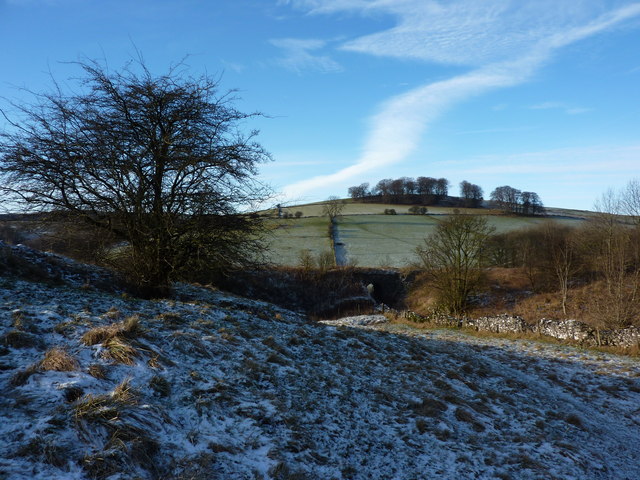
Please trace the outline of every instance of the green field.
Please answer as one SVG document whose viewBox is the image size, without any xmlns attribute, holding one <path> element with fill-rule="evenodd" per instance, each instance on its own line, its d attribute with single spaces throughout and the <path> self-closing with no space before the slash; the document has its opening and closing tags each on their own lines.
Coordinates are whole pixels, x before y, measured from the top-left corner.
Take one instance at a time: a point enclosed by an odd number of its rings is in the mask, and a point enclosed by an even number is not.
<svg viewBox="0 0 640 480">
<path fill-rule="evenodd" d="M 338 234 L 337 241 L 341 243 L 346 262 L 363 267 L 401 267 L 409 265 L 416 260 L 415 250 L 434 229 L 438 223 L 453 213 L 453 208 L 445 207 L 430 207 L 427 215 L 406 215 L 410 206 L 400 205 L 356 203 L 347 203 L 342 215 L 338 219 Z M 321 216 L 323 203 L 287 207 L 282 210 L 292 213 L 302 211 L 303 217 L 298 219 L 268 219 L 270 232 L 269 241 L 270 248 L 269 259 L 276 264 L 290 266 L 298 265 L 302 250 L 309 250 L 315 255 L 332 250 L 332 246 L 328 236 L 328 218 Z M 540 217 L 516 217 L 492 214 L 486 215 L 490 225 L 494 226 L 496 234 L 533 226 L 549 220 L 576 227 L 585 219 L 563 211 L 564 216 Z M 462 208 L 462 213 L 496 213 L 491 211 L 474 209 L 466 210 Z M 398 215 L 383 215 L 384 209 L 394 208 Z"/>
<path fill-rule="evenodd" d="M 268 219 L 267 224 L 269 232 L 267 239 L 269 246 L 268 260 L 278 265 L 293 266 L 299 264 L 300 255 L 303 250 L 309 250 L 315 255 L 324 252 L 332 252 L 332 246 L 328 234 L 328 217 L 308 217 L 297 219 Z"/>
<path fill-rule="evenodd" d="M 402 205 L 375 203 L 357 203 L 347 200 L 344 207 L 343 215 L 382 215 L 386 209 L 395 209 L 398 214 L 407 214 L 412 205 Z M 302 217 L 317 216 L 323 216 L 324 201 L 315 203 L 297 206 L 283 206 L 281 211 L 294 215 L 298 211 L 302 212 Z M 446 214 L 451 213 L 453 209 L 450 207 L 428 206 L 428 214 Z M 459 210 L 463 213 L 477 213 L 478 209 L 465 209 L 463 208 Z M 275 215 L 275 209 L 270 212 Z"/>
</svg>

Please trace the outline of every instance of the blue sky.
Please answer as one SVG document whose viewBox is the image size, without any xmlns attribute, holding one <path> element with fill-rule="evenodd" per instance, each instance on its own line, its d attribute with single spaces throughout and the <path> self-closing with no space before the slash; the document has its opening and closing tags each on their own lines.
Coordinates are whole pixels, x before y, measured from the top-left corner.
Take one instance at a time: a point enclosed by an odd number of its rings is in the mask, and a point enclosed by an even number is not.
<svg viewBox="0 0 640 480">
<path fill-rule="evenodd" d="M 617 0 L 107 0 L 0 0 L 0 97 L 23 99 L 22 86 L 39 92 L 51 86 L 50 74 L 64 82 L 80 72 L 70 62 L 84 58 L 106 59 L 110 68 L 118 69 L 139 50 L 152 71 L 161 73 L 185 55 L 192 74 L 221 75 L 221 89 L 239 89 L 239 106 L 246 111 L 260 111 L 270 116 L 249 126 L 261 129 L 259 139 L 275 158 L 261 169 L 261 176 L 282 193 L 281 200 L 292 202 L 320 201 L 331 195 L 346 196 L 348 186 L 387 178 L 428 176 L 449 178 L 453 195 L 462 179 L 481 185 L 486 195 L 501 184 L 538 193 L 547 206 L 588 209 L 606 188 L 619 188 L 640 175 L 640 2 Z"/>
</svg>

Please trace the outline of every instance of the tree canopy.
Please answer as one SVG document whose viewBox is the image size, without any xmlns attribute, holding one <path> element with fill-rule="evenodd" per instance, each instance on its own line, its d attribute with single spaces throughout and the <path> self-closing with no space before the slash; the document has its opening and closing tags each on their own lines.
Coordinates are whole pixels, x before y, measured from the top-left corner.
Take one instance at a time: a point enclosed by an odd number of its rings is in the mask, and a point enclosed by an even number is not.
<svg viewBox="0 0 640 480">
<path fill-rule="evenodd" d="M 544 213 L 543 203 L 537 193 L 533 192 L 522 191 L 506 185 L 498 187 L 492 191 L 490 197 L 497 207 L 506 212 L 510 213 L 526 215 L 534 215 Z"/>
<path fill-rule="evenodd" d="M 96 61 L 78 62 L 83 75 L 74 89 L 65 89 L 56 83 L 52 93 L 34 93 L 34 104 L 13 104 L 14 114 L 2 112 L 10 127 L 0 138 L 0 174 L 4 192 L 29 210 L 62 211 L 126 241 L 124 264 L 141 287 L 165 286 L 196 264 L 218 269 L 228 269 L 248 262 L 257 251 L 258 218 L 240 213 L 242 209 L 266 198 L 268 190 L 256 180 L 257 165 L 270 159 L 270 155 L 255 139 L 257 131 L 241 132 L 244 121 L 259 114 L 241 112 L 234 107 L 234 93 L 218 94 L 218 81 L 206 76 L 195 78 L 182 76 L 183 66 L 170 69 L 167 74 L 155 75 L 141 62 L 132 62 L 120 71 L 112 72 Z"/>
</svg>

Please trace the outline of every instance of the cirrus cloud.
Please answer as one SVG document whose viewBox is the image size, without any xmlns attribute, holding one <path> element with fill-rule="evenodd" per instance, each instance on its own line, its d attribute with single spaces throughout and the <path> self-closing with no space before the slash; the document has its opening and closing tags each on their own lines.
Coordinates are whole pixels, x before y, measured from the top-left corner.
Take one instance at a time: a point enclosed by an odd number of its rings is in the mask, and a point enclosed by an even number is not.
<svg viewBox="0 0 640 480">
<path fill-rule="evenodd" d="M 284 51 L 284 56 L 278 59 L 277 63 L 286 68 L 299 74 L 306 70 L 313 70 L 328 73 L 338 72 L 342 70 L 341 66 L 327 55 L 314 55 L 312 52 L 319 50 L 325 47 L 327 42 L 319 39 L 306 39 L 282 38 L 280 39 L 271 39 L 270 43 Z"/>
<path fill-rule="evenodd" d="M 359 158 L 351 165 L 338 171 L 286 186 L 283 191 L 287 196 L 298 197 L 312 191 L 360 176 L 364 173 L 400 162 L 408 157 L 418 146 L 428 125 L 452 105 L 491 90 L 517 85 L 527 81 L 561 48 L 589 37 L 615 28 L 640 15 L 640 3 L 573 0 L 569 1 L 547 0 L 523 1 L 493 0 L 482 1 L 466 0 L 443 3 L 427 0 L 289 0 L 285 2 L 314 14 L 325 14 L 348 11 L 361 14 L 384 13 L 397 17 L 397 24 L 393 28 L 347 41 L 339 47 L 343 50 L 366 54 L 448 64 L 467 65 L 474 69 L 469 72 L 443 81 L 426 84 L 383 102 L 369 121 L 369 129 Z M 585 110 L 571 111 L 567 108 L 567 113 L 581 113 Z"/>
</svg>

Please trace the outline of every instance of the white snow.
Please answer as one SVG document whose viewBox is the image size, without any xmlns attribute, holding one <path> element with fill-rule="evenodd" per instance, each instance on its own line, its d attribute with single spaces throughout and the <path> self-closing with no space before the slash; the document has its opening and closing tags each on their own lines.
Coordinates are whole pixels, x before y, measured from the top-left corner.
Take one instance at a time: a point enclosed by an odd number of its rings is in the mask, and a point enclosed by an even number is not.
<svg viewBox="0 0 640 480">
<path fill-rule="evenodd" d="M 640 364 L 637 359 L 610 355 L 557 344 L 474 337 L 452 330 L 417 330 L 386 322 L 381 315 L 314 324 L 302 316 L 270 305 L 195 286 L 179 285 L 177 300 L 147 301 L 72 287 L 53 287 L 0 276 L 0 479 L 170 478 L 279 479 L 640 479 Z M 104 346 L 86 346 L 79 340 L 88 329 L 120 321 L 138 314 L 142 331 L 125 340 L 138 351 L 134 365 L 115 364 L 103 357 Z M 81 366 L 73 372 L 36 371 L 21 385 L 12 384 L 15 375 L 40 361 L 49 347 L 65 348 Z M 82 417 L 74 413 L 79 404 L 95 398 L 106 398 L 100 417 Z M 130 404 L 114 404 L 113 390 L 129 378 L 136 400 Z M 104 367 L 104 380 L 88 374 L 97 365 Z M 13 340 L 17 330 L 27 344 Z"/>
</svg>

